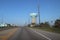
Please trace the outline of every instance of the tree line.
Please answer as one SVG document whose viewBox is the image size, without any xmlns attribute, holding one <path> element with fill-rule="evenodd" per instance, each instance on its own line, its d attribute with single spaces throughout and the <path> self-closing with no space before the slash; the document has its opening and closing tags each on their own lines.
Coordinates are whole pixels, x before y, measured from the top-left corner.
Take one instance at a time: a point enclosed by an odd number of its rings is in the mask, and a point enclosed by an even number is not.
<svg viewBox="0 0 60 40">
<path fill-rule="evenodd" d="M 48 23 L 50 22 L 41 23 L 36 25 L 35 27 L 49 27 L 60 28 L 60 19 L 56 19 L 53 25 L 52 26 Z M 28 24 L 28 26 L 29 28 L 31 24 Z"/>
</svg>

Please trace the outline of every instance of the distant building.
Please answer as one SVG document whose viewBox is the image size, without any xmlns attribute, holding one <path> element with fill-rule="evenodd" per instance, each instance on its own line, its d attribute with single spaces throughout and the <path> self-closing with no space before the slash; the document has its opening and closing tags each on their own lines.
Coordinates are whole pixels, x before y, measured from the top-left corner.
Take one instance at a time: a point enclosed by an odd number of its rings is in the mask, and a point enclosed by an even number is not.
<svg viewBox="0 0 60 40">
<path fill-rule="evenodd" d="M 0 27 L 7 27 L 7 24 L 0 24 Z"/>
</svg>

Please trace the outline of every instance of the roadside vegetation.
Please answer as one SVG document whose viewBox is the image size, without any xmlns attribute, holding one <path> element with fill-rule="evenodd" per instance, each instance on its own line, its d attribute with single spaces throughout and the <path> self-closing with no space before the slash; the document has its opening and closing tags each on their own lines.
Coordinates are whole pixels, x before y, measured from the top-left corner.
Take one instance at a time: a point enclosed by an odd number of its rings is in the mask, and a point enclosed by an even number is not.
<svg viewBox="0 0 60 40">
<path fill-rule="evenodd" d="M 36 27 L 29 27 L 31 28 L 38 29 L 51 32 L 60 33 L 60 19 L 59 19 L 55 20 L 54 26 L 53 24 L 52 26 L 47 22 L 43 23 L 39 23 L 41 24 L 34 26 Z M 29 24 L 28 26 L 30 26 Z"/>
<path fill-rule="evenodd" d="M 7 30 L 7 29 L 16 28 L 18 26 L 14 26 L 10 24 L 7 24 L 7 26 L 3 25 L 5 26 L 0 26 L 0 31 Z"/>
</svg>

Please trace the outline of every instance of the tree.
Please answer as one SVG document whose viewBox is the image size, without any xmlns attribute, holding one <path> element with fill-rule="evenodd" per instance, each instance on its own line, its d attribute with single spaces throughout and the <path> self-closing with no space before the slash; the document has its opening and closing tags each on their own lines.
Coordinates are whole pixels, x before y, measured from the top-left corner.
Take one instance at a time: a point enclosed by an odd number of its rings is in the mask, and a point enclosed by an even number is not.
<svg viewBox="0 0 60 40">
<path fill-rule="evenodd" d="M 55 22 L 54 27 L 60 28 L 60 19 L 57 19 Z"/>
<path fill-rule="evenodd" d="M 45 22 L 45 26 L 48 27 L 50 27 L 49 22 Z"/>
<path fill-rule="evenodd" d="M 28 24 L 28 27 L 30 27 L 30 24 Z"/>
<path fill-rule="evenodd" d="M 49 23 L 47 22 L 43 23 L 40 23 L 40 27 L 50 27 Z"/>
<path fill-rule="evenodd" d="M 44 23 L 40 23 L 40 27 L 44 27 Z"/>
</svg>

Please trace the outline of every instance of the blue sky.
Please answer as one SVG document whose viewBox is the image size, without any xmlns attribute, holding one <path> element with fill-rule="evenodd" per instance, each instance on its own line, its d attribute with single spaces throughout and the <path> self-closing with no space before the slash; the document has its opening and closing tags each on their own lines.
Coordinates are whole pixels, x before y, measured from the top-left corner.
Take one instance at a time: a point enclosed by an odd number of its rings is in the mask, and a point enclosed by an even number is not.
<svg viewBox="0 0 60 40">
<path fill-rule="evenodd" d="M 30 19 L 31 21 L 30 13 L 37 13 L 37 1 L 39 0 L 0 0 L 0 21 L 1 19 L 0 23 L 2 20 L 1 21 L 3 15 L 3 21 L 6 23 L 10 23 L 14 24 L 23 25 L 26 21 L 26 23 L 30 23 L 31 22 Z M 40 5 L 40 14 L 41 22 L 50 21 L 48 22 L 53 21 L 54 21 L 60 17 L 60 0 L 41 0 L 39 1 Z M 37 24 L 38 22 L 38 17 L 37 19 Z"/>
</svg>

